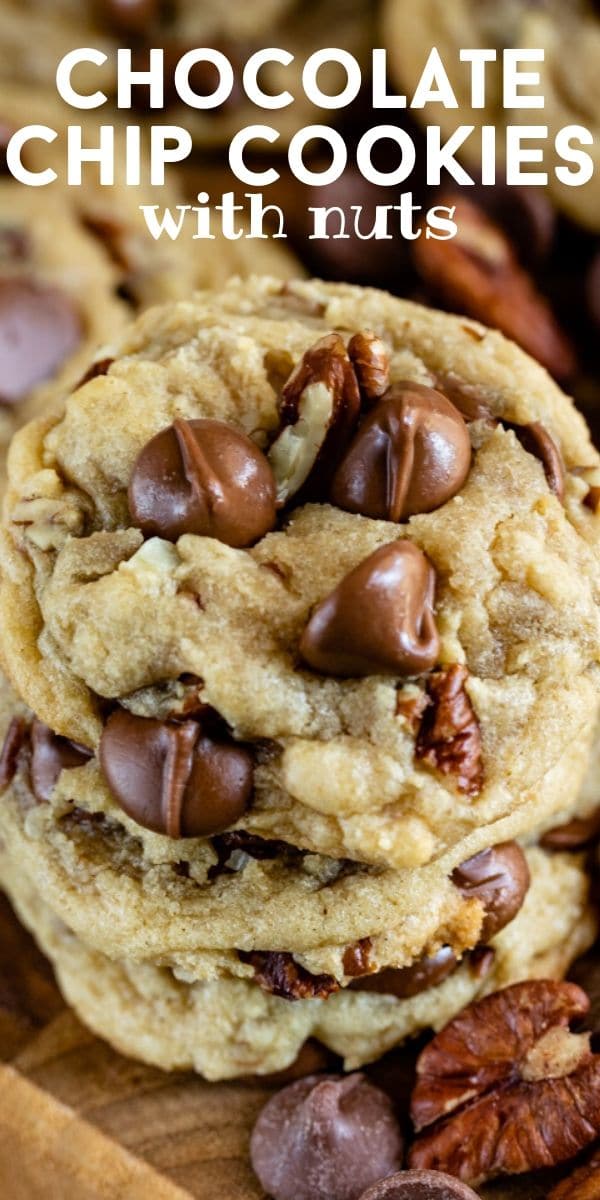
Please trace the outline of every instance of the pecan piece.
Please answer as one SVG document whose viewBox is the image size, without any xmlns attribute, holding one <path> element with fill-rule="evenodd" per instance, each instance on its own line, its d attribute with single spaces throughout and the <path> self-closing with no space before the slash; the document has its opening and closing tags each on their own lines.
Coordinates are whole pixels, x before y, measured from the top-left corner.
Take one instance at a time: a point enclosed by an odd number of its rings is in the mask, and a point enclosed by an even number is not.
<svg viewBox="0 0 600 1200">
<path fill-rule="evenodd" d="M 590 1004 L 584 992 L 574 984 L 539 980 L 516 984 L 467 1007 L 428 1044 L 417 1062 L 417 1081 L 411 1101 L 411 1114 L 417 1131 L 424 1130 L 411 1149 L 410 1166 L 445 1170 L 473 1186 L 501 1174 L 512 1174 L 552 1166 L 570 1158 L 594 1140 L 600 1131 L 600 1057 L 592 1053 L 589 1034 L 571 1033 L 569 1024 L 587 1014 Z"/>
<path fill-rule="evenodd" d="M 370 937 L 365 937 L 346 948 L 343 958 L 343 967 L 345 975 L 352 977 L 358 977 L 370 974 L 376 970 L 371 958 L 372 941 Z"/>
<path fill-rule="evenodd" d="M 360 409 L 360 393 L 356 372 L 340 334 L 332 333 L 322 338 L 307 350 L 283 387 L 279 407 L 280 429 L 270 448 L 268 456 L 277 483 L 277 503 L 281 507 L 302 489 L 312 491 L 324 489 L 356 425 Z"/>
<path fill-rule="evenodd" d="M 576 364 L 572 346 L 554 316 L 546 300 L 538 291 L 532 279 L 520 265 L 511 244 L 500 227 L 470 200 L 453 195 L 440 198 L 440 203 L 454 207 L 458 232 L 452 240 L 444 242 L 422 236 L 412 246 L 418 271 L 437 297 L 450 307 L 500 330 L 519 344 L 558 378 L 567 378 L 574 372 Z"/>
<path fill-rule="evenodd" d="M 284 999 L 292 1001 L 303 999 L 326 999 L 333 993 L 339 990 L 339 985 L 333 977 L 326 975 L 313 975 L 295 961 L 290 953 L 277 951 L 237 951 L 241 961 L 252 966 L 255 972 L 255 980 L 264 991 Z"/>
<path fill-rule="evenodd" d="M 29 731 L 28 724 L 24 717 L 14 716 L 9 724 L 0 754 L 0 792 L 4 791 L 12 781 L 18 769 L 20 753 L 27 739 Z"/>
<path fill-rule="evenodd" d="M 483 783 L 482 744 L 479 723 L 465 688 L 468 672 L 464 666 L 454 664 L 431 674 L 427 682 L 427 688 L 430 704 L 425 711 L 417 739 L 416 748 L 416 757 L 445 774 L 454 776 L 459 790 L 469 795 L 478 795 Z"/>
<path fill-rule="evenodd" d="M 242 830 L 235 830 L 211 838 L 211 844 L 217 855 L 217 862 L 208 870 L 208 878 L 211 880 L 225 874 L 236 873 L 248 858 L 260 861 L 268 861 L 284 857 L 288 862 L 290 858 L 301 858 L 302 852 L 288 844 L 278 840 L 265 839 Z"/>
<path fill-rule="evenodd" d="M 600 1195 L 600 1150 L 597 1150 L 589 1161 L 557 1185 L 548 1196 L 548 1200 L 597 1200 Z"/>
<path fill-rule="evenodd" d="M 390 363 L 388 350 L 382 339 L 372 331 L 362 331 L 353 335 L 348 344 L 348 354 L 354 368 L 362 398 L 369 404 L 382 397 L 389 387 L 390 377 Z"/>
</svg>

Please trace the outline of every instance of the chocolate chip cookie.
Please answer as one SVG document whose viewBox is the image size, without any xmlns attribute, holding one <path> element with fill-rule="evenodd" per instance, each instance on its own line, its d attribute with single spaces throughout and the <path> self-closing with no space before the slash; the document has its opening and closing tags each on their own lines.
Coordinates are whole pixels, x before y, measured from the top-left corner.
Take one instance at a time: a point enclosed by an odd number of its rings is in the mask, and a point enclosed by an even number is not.
<svg viewBox="0 0 600 1200">
<path fill-rule="evenodd" d="M 301 272 L 294 256 L 273 242 L 261 243 L 226 240 L 220 233 L 207 242 L 193 241 L 191 230 L 174 241 L 165 236 L 153 241 L 139 206 L 153 204 L 174 209 L 181 198 L 172 176 L 162 188 L 126 186 L 124 175 L 124 126 L 115 122 L 117 177 L 114 186 L 103 187 L 94 173 L 87 174 L 81 187 L 65 186 L 65 136 L 73 112 L 45 93 L 3 84 L 0 88 L 0 127 L 7 135 L 27 123 L 48 123 L 60 132 L 55 144 L 32 140 L 23 157 L 30 170 L 54 169 L 58 179 L 44 188 L 25 187 L 3 173 L 0 183 L 0 348 L 3 383 L 0 392 L 0 447 L 3 452 L 15 429 L 33 416 L 43 413 L 52 400 L 79 381 L 100 346 L 110 343 L 131 317 L 152 304 L 187 297 L 199 286 L 219 286 L 231 275 L 246 275 L 259 267 L 285 279 Z M 85 136 L 90 147 L 99 137 L 98 123 L 86 118 Z"/>
<path fill-rule="evenodd" d="M 598 618 L 597 518 L 587 502 L 597 459 L 581 417 L 543 371 L 497 333 L 372 291 L 334 285 L 256 280 L 146 314 L 120 340 L 52 423 L 32 424 L 18 437 L 13 453 L 3 548 L 2 653 L 16 690 L 52 731 L 95 750 L 114 796 L 124 812 L 141 826 L 175 837 L 207 836 L 234 827 L 324 855 L 397 868 L 420 866 L 455 848 L 459 861 L 495 842 L 516 838 L 574 802 L 584 771 L 597 700 Z"/>
<path fill-rule="evenodd" d="M 516 920 L 497 936 L 495 956 L 486 964 L 467 959 L 444 979 L 443 974 L 425 990 L 404 995 L 347 988 L 323 998 L 302 998 L 292 1003 L 248 978 L 189 982 L 183 970 L 110 958 L 75 935 L 46 902 L 35 882 L 4 851 L 0 856 L 0 879 L 24 921 L 52 961 L 63 993 L 84 1022 L 124 1053 L 169 1069 L 193 1068 L 211 1080 L 276 1071 L 293 1062 L 307 1037 L 315 1037 L 342 1057 L 348 1070 L 372 1060 L 423 1028 L 439 1029 L 469 1001 L 519 979 L 560 975 L 593 937 L 594 924 L 587 906 L 587 883 L 582 866 L 573 855 L 555 855 L 550 863 L 540 850 L 531 853 L 532 883 L 527 900 Z"/>
</svg>

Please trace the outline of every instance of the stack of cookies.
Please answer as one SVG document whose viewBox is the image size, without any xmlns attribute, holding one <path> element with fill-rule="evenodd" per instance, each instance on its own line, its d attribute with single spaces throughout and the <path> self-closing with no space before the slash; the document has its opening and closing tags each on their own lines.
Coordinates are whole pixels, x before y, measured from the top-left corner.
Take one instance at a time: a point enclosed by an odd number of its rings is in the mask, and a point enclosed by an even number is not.
<svg viewBox="0 0 600 1200">
<path fill-rule="evenodd" d="M 373 291 L 341 285 L 257 278 L 149 310 L 104 347 L 84 380 L 54 412 L 29 423 L 12 442 L 1 549 L 0 652 L 8 678 L 2 701 L 4 744 L 0 765 L 0 881 L 53 963 L 66 996 L 86 1023 L 124 1052 L 168 1068 L 191 1067 L 212 1079 L 283 1069 L 313 1036 L 357 1067 L 424 1028 L 439 1028 L 472 999 L 522 978 L 560 976 L 596 935 L 584 849 L 597 824 L 594 773 L 588 774 L 600 682 L 599 460 L 581 416 L 543 370 L 498 332 Z"/>
</svg>

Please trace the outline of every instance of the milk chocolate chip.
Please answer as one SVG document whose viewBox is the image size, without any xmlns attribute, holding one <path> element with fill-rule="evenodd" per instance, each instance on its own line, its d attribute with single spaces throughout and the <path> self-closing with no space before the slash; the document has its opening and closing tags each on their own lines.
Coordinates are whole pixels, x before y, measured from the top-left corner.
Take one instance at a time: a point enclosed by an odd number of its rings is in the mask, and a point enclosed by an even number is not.
<svg viewBox="0 0 600 1200">
<path fill-rule="evenodd" d="M 479 1200 L 478 1195 L 468 1186 L 452 1176 L 434 1170 L 406 1170 L 378 1182 L 361 1196 L 359 1200 Z"/>
<path fill-rule="evenodd" d="M 445 503 L 460 490 L 468 474 L 471 461 L 471 446 L 466 424 L 458 409 L 441 393 L 413 382 L 402 382 L 391 387 L 365 419 L 334 475 L 330 492 L 332 503 L 345 510 L 374 518 L 399 522 L 414 514 L 430 512 Z"/>
<path fill-rule="evenodd" d="M 562 503 L 564 498 L 565 470 L 561 454 L 556 443 L 541 422 L 534 422 L 524 425 L 520 425 L 508 422 L 503 422 L 506 428 L 512 429 L 525 450 L 541 462 L 549 488 Z"/>
<path fill-rule="evenodd" d="M 397 996 L 401 999 L 412 997 L 440 984 L 457 966 L 457 960 L 450 947 L 444 946 L 434 955 L 421 958 L 405 968 L 386 968 L 377 973 L 354 980 L 349 986 L 353 990 L 366 991 Z"/>
<path fill-rule="evenodd" d="M 36 718 L 31 726 L 31 746 L 32 750 L 31 767 L 31 778 L 32 788 L 37 800 L 42 803 L 50 800 L 54 788 L 62 770 L 75 768 L 83 765 L 93 756 L 90 750 L 55 733 L 48 727 Z"/>
<path fill-rule="evenodd" d="M 401 1167 L 403 1152 L 402 1136 L 389 1098 L 361 1074 L 356 1073 L 346 1076 L 310 1076 L 295 1083 L 273 1096 L 263 1109 L 253 1130 L 250 1147 L 252 1165 L 261 1185 L 273 1200 L 358 1200 L 364 1190 L 376 1180 L 394 1173 Z"/>
<path fill-rule="evenodd" d="M 49 378 L 77 348 L 83 335 L 82 323 L 70 299 L 58 290 L 21 277 L 0 277 L 0 404 L 15 405 L 37 384 Z"/>
<path fill-rule="evenodd" d="M 275 525 L 275 481 L 269 463 L 258 447 L 242 432 L 222 422 L 206 419 L 178 420 L 151 439 L 141 451 L 135 463 L 129 489 L 129 505 L 133 520 L 147 536 L 159 536 L 173 541 L 185 533 L 212 537 L 233 547 L 245 547 L 257 541 Z"/>
<path fill-rule="evenodd" d="M 421 550 L 405 539 L 382 547 L 349 572 L 329 596 L 316 607 L 300 640 L 300 655 L 309 666 L 324 674 L 346 677 L 357 677 L 382 674 L 409 676 L 426 672 L 435 664 L 439 649 L 439 640 L 433 613 L 435 578 L 434 570 Z"/>
<path fill-rule="evenodd" d="M 507 842 L 492 847 L 468 859 L 452 872 L 452 881 L 466 897 L 476 897 L 482 902 L 485 912 L 480 938 L 482 942 L 490 939 L 514 918 L 521 908 L 530 884 L 530 876 L 526 858 L 520 846 L 514 842 Z"/>
<path fill-rule="evenodd" d="M 174 838 L 207 836 L 220 832 L 240 818 L 249 804 L 253 783 L 253 762 L 248 750 L 225 737 L 208 736 L 199 721 L 166 722 L 134 716 L 119 709 L 109 717 L 100 742 L 100 762 L 109 785 L 123 810 L 139 824 L 154 831 Z"/>
</svg>

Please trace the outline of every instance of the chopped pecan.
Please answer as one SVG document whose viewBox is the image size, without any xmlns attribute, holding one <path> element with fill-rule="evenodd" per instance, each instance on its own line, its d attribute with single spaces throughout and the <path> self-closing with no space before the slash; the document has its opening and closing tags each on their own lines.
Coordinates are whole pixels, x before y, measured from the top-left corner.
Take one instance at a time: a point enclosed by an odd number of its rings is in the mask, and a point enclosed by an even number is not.
<svg viewBox="0 0 600 1200">
<path fill-rule="evenodd" d="M 274 860 L 280 858 L 300 857 L 303 853 L 287 843 L 275 840 L 265 839 L 242 830 L 235 830 L 211 837 L 211 844 L 218 857 L 217 863 L 208 870 L 208 878 L 213 879 L 222 874 L 230 874 L 239 869 L 240 856 L 245 856 L 260 861 Z"/>
<path fill-rule="evenodd" d="M 396 700 L 396 715 L 401 716 L 406 720 L 413 734 L 418 730 L 423 715 L 431 702 L 425 691 L 417 690 L 412 687 L 398 688 Z"/>
<path fill-rule="evenodd" d="M 267 992 L 290 1001 L 302 999 L 326 999 L 333 993 L 339 990 L 339 985 L 333 977 L 326 975 L 312 975 L 296 962 L 290 953 L 275 951 L 254 951 L 248 952 L 238 951 L 240 960 L 254 967 L 256 982 Z"/>
<path fill-rule="evenodd" d="M 106 375 L 115 359 L 110 357 L 106 357 L 93 362 L 77 384 L 77 389 L 86 383 L 97 377 Z"/>
<path fill-rule="evenodd" d="M 356 425 L 360 409 L 360 395 L 357 376 L 341 336 L 331 332 L 306 351 L 284 386 L 279 405 L 280 429 L 270 449 L 268 457 L 277 483 L 277 500 L 279 507 L 284 505 L 301 490 L 324 489 Z"/>
<path fill-rule="evenodd" d="M 594 1154 L 589 1161 L 557 1185 L 548 1196 L 548 1200 L 597 1200 L 600 1195 L 600 1148 Z"/>
<path fill-rule="evenodd" d="M 12 781 L 18 769 L 18 762 L 20 753 L 27 739 L 29 731 L 29 725 L 24 717 L 14 716 L 9 724 L 0 755 L 0 792 L 4 791 Z"/>
<path fill-rule="evenodd" d="M 439 299 L 451 307 L 502 331 L 518 343 L 558 378 L 567 378 L 574 372 L 576 364 L 572 346 L 528 273 L 520 266 L 511 244 L 500 227 L 470 200 L 450 194 L 439 201 L 454 208 L 458 232 L 453 239 L 445 242 L 427 238 L 424 233 L 412 246 L 418 271 Z"/>
<path fill-rule="evenodd" d="M 418 758 L 445 774 L 454 776 L 459 790 L 470 795 L 477 795 L 483 783 L 482 744 L 479 724 L 465 688 L 468 672 L 464 666 L 454 664 L 431 674 L 427 682 L 427 691 L 430 703 L 424 714 L 417 739 L 416 754 Z"/>
<path fill-rule="evenodd" d="M 389 386 L 390 378 L 390 362 L 388 349 L 382 339 L 372 331 L 361 331 L 352 336 L 348 344 L 348 354 L 354 367 L 361 395 L 367 404 L 372 403 L 384 395 Z"/>
<path fill-rule="evenodd" d="M 410 1156 L 410 1166 L 445 1170 L 473 1186 L 501 1174 L 512 1174 L 555 1165 L 572 1157 L 597 1137 L 600 1130 L 600 1057 L 592 1053 L 589 1034 L 571 1032 L 569 1025 L 586 1014 L 590 1004 L 583 990 L 571 983 L 535 980 L 509 987 L 465 1008 L 424 1049 L 417 1064 L 417 1081 L 411 1101 L 411 1114 L 417 1131 L 425 1130 L 414 1144 Z"/>
<path fill-rule="evenodd" d="M 16 526 L 22 527 L 24 539 L 43 551 L 60 549 L 70 536 L 78 537 L 83 534 L 90 509 L 89 503 L 80 495 L 72 491 L 66 491 L 57 498 L 40 495 L 25 496 L 18 501 L 11 514 L 11 521 Z"/>
<path fill-rule="evenodd" d="M 370 937 L 366 937 L 347 947 L 343 957 L 343 967 L 345 975 L 352 977 L 357 977 L 367 975 L 371 973 L 376 969 L 372 963 L 371 956 L 372 941 Z"/>
</svg>

